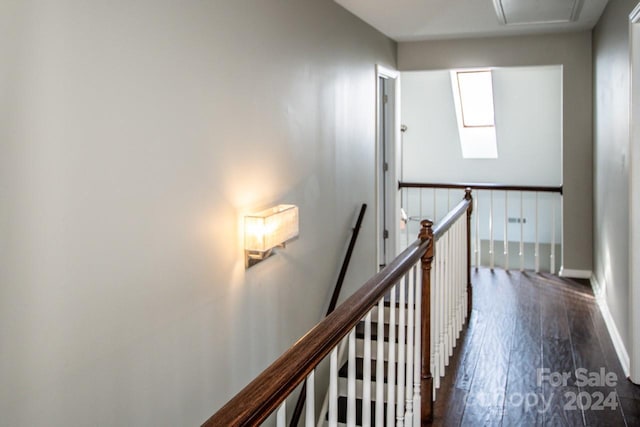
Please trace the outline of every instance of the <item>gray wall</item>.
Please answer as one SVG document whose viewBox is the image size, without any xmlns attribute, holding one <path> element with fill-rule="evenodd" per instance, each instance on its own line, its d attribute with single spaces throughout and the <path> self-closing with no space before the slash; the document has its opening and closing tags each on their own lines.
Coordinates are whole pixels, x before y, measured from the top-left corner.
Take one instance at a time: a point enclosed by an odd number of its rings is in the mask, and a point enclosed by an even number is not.
<svg viewBox="0 0 640 427">
<path fill-rule="evenodd" d="M 630 102 L 629 41 L 628 17 L 638 0 L 616 0 L 610 2 L 594 31 L 594 180 L 594 274 L 605 294 L 607 304 L 627 349 L 631 348 L 629 324 L 629 261 L 628 257 L 629 243 L 629 108 Z"/>
<path fill-rule="evenodd" d="M 375 205 L 375 62 L 395 68 L 396 45 L 330 0 L 122 1 L 109 2 L 12 0 L 0 2 L 0 91 L 2 95 L 0 130 L 0 424 L 13 426 L 158 425 L 198 425 L 318 321 L 335 278 L 357 208 L 363 202 Z M 246 272 L 243 265 L 241 214 L 282 202 L 300 205 L 300 238 L 278 255 Z M 348 286 L 361 283 L 376 270 L 374 215 L 367 215 L 348 278 Z"/>
<path fill-rule="evenodd" d="M 549 65 L 563 65 L 563 146 L 562 159 L 564 194 L 563 253 L 563 265 L 565 269 L 592 270 L 592 238 L 593 182 L 592 169 L 593 161 L 592 138 L 592 65 L 591 32 L 536 36 L 529 36 L 400 43 L 398 47 L 398 67 L 401 71 L 420 70 L 438 70 L 469 67 L 494 66 L 499 67 Z"/>
</svg>

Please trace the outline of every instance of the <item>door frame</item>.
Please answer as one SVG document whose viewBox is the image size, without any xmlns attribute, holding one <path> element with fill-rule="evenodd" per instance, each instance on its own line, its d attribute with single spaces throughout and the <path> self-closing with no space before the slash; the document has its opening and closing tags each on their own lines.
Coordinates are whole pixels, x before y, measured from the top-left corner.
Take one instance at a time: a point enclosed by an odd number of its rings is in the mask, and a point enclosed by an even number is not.
<svg viewBox="0 0 640 427">
<path fill-rule="evenodd" d="M 629 146 L 629 257 L 629 323 L 630 327 L 629 370 L 630 379 L 635 383 L 640 383 L 640 265 L 636 262 L 640 254 L 640 225 L 637 220 L 640 216 L 640 155 L 640 2 L 629 15 L 629 35 L 630 93 L 629 128 L 630 133 Z"/>
<path fill-rule="evenodd" d="M 398 246 L 399 235 L 397 226 L 400 206 L 397 188 L 399 169 L 400 119 L 400 73 L 396 70 L 377 64 L 375 83 L 376 87 L 375 108 L 376 157 L 375 166 L 376 188 L 376 271 L 381 264 L 388 264 L 395 257 Z M 387 104 L 387 119 L 386 124 L 388 140 L 386 146 L 386 154 L 388 169 L 386 175 L 381 169 L 383 154 L 382 150 L 383 136 L 380 131 L 380 107 L 382 94 L 379 83 L 380 77 L 392 83 L 389 87 L 389 94 Z M 383 254 L 382 242 L 383 240 L 382 219 L 381 210 L 383 201 L 381 195 L 386 180 L 386 200 L 388 201 L 385 212 L 386 212 L 388 232 L 386 259 L 382 260 Z"/>
</svg>

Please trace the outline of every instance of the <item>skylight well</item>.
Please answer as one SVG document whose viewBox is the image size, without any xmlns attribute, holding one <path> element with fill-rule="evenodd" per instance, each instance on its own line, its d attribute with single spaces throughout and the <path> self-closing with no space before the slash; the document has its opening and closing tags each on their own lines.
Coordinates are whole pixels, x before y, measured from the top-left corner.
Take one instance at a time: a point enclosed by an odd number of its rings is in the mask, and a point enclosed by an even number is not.
<svg viewBox="0 0 640 427">
<path fill-rule="evenodd" d="M 463 158 L 474 159 L 494 159 L 498 157 L 494 112 L 494 106 L 492 76 L 491 70 L 455 70 L 451 72 L 452 86 L 459 134 Z"/>
</svg>

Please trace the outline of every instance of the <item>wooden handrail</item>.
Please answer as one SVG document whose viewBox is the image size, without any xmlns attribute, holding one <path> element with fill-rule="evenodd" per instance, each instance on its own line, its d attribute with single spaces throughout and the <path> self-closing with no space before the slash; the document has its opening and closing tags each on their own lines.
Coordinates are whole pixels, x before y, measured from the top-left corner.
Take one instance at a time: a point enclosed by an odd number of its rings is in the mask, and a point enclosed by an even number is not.
<svg viewBox="0 0 640 427">
<path fill-rule="evenodd" d="M 440 239 L 441 236 L 445 234 L 461 215 L 463 215 L 468 210 L 471 203 L 470 199 L 465 198 L 454 207 L 450 212 L 446 214 L 434 228 L 433 233 L 436 241 Z M 470 194 L 470 190 L 467 188 L 468 194 Z"/>
<path fill-rule="evenodd" d="M 436 228 L 441 234 L 431 231 L 431 221 L 425 221 L 418 239 L 414 242 L 382 270 L 370 279 L 365 284 L 328 316 L 314 327 L 204 423 L 203 426 L 254 426 L 263 422 L 343 339 L 398 281 L 416 265 L 418 261 L 422 261 L 424 298 L 429 298 L 429 276 L 423 273 L 429 271 L 433 252 L 434 243 L 471 205 L 471 199 L 466 197 Z M 423 315 L 423 346 L 427 346 L 423 353 L 422 370 L 423 375 L 422 388 L 424 397 L 430 407 L 427 411 L 432 414 L 432 404 L 431 397 L 432 379 L 428 370 L 428 360 L 430 339 L 424 340 L 425 336 L 429 339 L 428 324 L 430 317 L 427 310 L 427 316 Z M 428 310 L 429 305 L 426 301 L 422 309 Z M 427 224 L 429 231 L 425 232 Z"/>
<path fill-rule="evenodd" d="M 330 353 L 362 318 L 411 267 L 416 264 L 429 245 L 429 240 L 424 241 L 416 240 L 391 263 L 368 281 L 332 313 L 320 322 L 217 412 L 202 425 L 205 426 L 242 426 L 259 424 L 267 418 L 326 356 Z"/>
<path fill-rule="evenodd" d="M 398 189 L 407 188 L 429 188 L 452 189 L 463 189 L 470 188 L 474 190 L 491 190 L 514 191 L 547 192 L 563 194 L 563 186 L 536 186 L 514 185 L 510 185 L 498 183 L 427 183 L 405 182 L 398 182 Z"/>
</svg>

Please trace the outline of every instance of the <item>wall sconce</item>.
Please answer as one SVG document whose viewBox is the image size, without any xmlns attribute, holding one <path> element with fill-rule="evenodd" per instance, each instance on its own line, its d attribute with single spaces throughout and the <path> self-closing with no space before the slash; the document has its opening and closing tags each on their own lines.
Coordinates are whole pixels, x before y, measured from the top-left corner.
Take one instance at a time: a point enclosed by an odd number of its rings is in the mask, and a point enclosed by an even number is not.
<svg viewBox="0 0 640 427">
<path fill-rule="evenodd" d="M 294 205 L 280 205 L 257 213 L 245 215 L 244 220 L 244 230 L 245 268 L 248 268 L 258 263 L 272 255 L 273 248 L 278 247 L 285 247 L 286 242 L 298 236 L 299 232 L 299 222 L 298 207 Z"/>
</svg>

